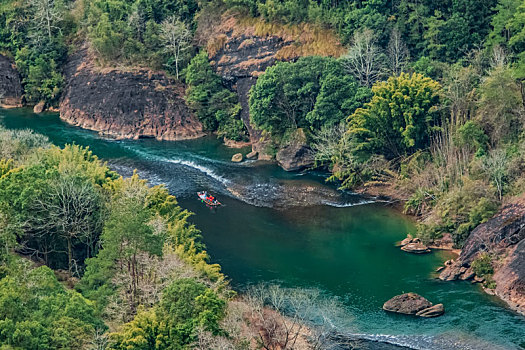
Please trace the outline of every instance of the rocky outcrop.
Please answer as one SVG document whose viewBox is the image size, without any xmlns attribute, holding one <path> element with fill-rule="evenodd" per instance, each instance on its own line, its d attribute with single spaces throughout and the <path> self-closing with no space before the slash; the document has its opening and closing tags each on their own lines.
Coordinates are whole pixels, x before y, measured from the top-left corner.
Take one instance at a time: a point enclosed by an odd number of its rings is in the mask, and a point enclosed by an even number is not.
<svg viewBox="0 0 525 350">
<path fill-rule="evenodd" d="M 164 73 L 142 69 L 130 71 L 123 71 L 115 69 L 97 69 L 89 58 L 86 49 L 82 49 L 72 56 L 65 68 L 66 86 L 60 105 L 60 115 L 63 120 L 74 125 L 97 131 L 103 134 L 118 138 L 155 138 L 159 140 L 178 140 L 196 138 L 204 135 L 201 123 L 191 113 L 184 101 L 184 87 L 180 84 L 167 77 Z"/>
<path fill-rule="evenodd" d="M 416 254 L 421 254 L 430 253 L 431 251 L 427 246 L 419 242 L 411 242 L 401 247 L 401 251 L 402 250 L 409 253 Z"/>
<path fill-rule="evenodd" d="M 415 254 L 420 254 L 429 253 L 432 251 L 427 246 L 423 244 L 419 238 L 413 238 L 412 235 L 408 234 L 407 237 L 400 242 L 399 245 L 403 251 Z"/>
<path fill-rule="evenodd" d="M 0 54 L 0 105 L 4 107 L 17 107 L 21 106 L 22 102 L 22 89 L 20 77 L 15 67 L 13 62 L 8 58 Z"/>
<path fill-rule="evenodd" d="M 459 257 L 454 261 L 448 261 L 438 278 L 448 281 L 460 279 L 465 280 L 473 278 L 480 282 L 480 277 L 476 278 L 471 268 L 472 263 L 480 253 L 486 252 L 494 256 L 494 268 L 495 272 L 492 278 L 496 285 L 494 293 L 518 311 L 525 314 L 525 193 L 503 207 L 492 219 L 476 227 L 469 236 Z"/>
<path fill-rule="evenodd" d="M 384 303 L 383 308 L 386 311 L 410 315 L 414 315 L 422 317 L 436 317 L 445 313 L 443 304 L 438 304 L 434 305 L 429 301 L 423 297 L 415 293 L 406 293 L 401 295 L 396 296 Z"/>
<path fill-rule="evenodd" d="M 294 40 L 290 37 L 268 35 L 262 36 L 256 34 L 255 28 L 239 24 L 237 19 L 233 16 L 229 16 L 214 24 L 212 33 L 208 33 L 204 39 L 207 43 L 210 62 L 215 71 L 237 92 L 242 109 L 241 117 L 249 132 L 253 150 L 258 152 L 261 158 L 264 158 L 266 145 L 259 130 L 255 129 L 250 122 L 249 113 L 249 91 L 256 82 L 258 76 L 264 73 L 267 68 L 275 64 L 278 60 L 278 54 L 281 49 L 292 44 Z"/>
<path fill-rule="evenodd" d="M 309 146 L 304 131 L 301 129 L 297 129 L 294 134 L 290 137 L 290 141 L 277 152 L 276 159 L 279 165 L 286 171 L 296 171 L 308 168 L 314 165 L 314 157 L 312 149 Z"/>
<path fill-rule="evenodd" d="M 41 101 L 35 105 L 33 109 L 33 111 L 35 114 L 39 114 L 43 112 L 45 109 L 45 105 L 46 105 L 45 101 Z"/>
</svg>

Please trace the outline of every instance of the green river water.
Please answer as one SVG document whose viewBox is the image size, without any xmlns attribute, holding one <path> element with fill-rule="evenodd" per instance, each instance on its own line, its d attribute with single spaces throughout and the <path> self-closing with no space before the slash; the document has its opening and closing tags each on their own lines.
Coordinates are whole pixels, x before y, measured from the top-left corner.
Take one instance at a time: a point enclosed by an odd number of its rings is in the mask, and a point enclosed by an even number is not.
<svg viewBox="0 0 525 350">
<path fill-rule="evenodd" d="M 420 256 L 403 253 L 393 244 L 415 229 L 410 220 L 384 204 L 349 193 L 340 193 L 324 183 L 323 173 L 287 173 L 272 164 L 252 162 L 233 164 L 229 160 L 236 151 L 225 147 L 212 137 L 182 142 L 161 142 L 147 139 L 120 141 L 102 138 L 96 133 L 69 126 L 59 120 L 56 114 L 34 115 L 29 109 L 0 110 L 0 124 L 10 129 L 30 128 L 49 137 L 54 144 L 75 143 L 89 147 L 114 169 L 127 176 L 135 169 L 153 184 L 164 183 L 184 207 L 196 213 L 191 219 L 203 233 L 203 237 L 213 261 L 219 263 L 237 290 L 261 282 L 277 283 L 292 288 L 319 289 L 325 298 L 332 298 L 340 302 L 343 316 L 334 321 L 342 333 L 366 339 L 401 345 L 417 349 L 525 349 L 525 319 L 511 311 L 499 300 L 483 293 L 479 286 L 463 282 L 442 282 L 436 279 L 435 269 L 451 256 L 445 251 Z M 381 309 L 382 304 L 394 295 L 410 291 L 417 292 L 433 302 L 445 304 L 446 314 L 440 318 L 422 319 L 385 313 Z M 210 189 L 225 205 L 217 210 L 212 211 L 195 199 L 197 190 Z"/>
</svg>

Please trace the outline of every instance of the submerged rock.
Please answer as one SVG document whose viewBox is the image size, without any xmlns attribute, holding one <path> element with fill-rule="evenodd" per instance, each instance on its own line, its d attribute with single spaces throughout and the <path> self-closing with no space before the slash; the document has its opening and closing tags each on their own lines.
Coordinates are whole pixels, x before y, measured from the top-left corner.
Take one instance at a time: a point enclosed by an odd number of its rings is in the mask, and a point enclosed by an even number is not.
<svg viewBox="0 0 525 350">
<path fill-rule="evenodd" d="M 237 153 L 233 155 L 231 161 L 234 162 L 238 163 L 243 161 L 243 157 L 242 153 Z"/>
<path fill-rule="evenodd" d="M 406 293 L 401 295 L 396 296 L 384 303 L 383 308 L 385 311 L 398 313 L 423 317 L 434 317 L 442 315 L 444 312 L 444 308 L 443 304 L 434 305 L 425 298 L 415 293 Z"/>
<path fill-rule="evenodd" d="M 277 152 L 276 159 L 280 166 L 287 171 L 296 171 L 308 168 L 314 165 L 314 157 L 312 149 L 308 145 L 303 129 L 298 128 L 291 137 L 289 143 Z"/>
</svg>

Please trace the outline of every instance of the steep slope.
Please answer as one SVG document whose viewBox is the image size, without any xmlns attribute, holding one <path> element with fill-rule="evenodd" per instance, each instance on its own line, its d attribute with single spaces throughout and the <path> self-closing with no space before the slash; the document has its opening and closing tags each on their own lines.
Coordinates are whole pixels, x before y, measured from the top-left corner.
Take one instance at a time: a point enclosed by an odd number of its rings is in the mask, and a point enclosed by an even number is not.
<svg viewBox="0 0 525 350">
<path fill-rule="evenodd" d="M 201 16 L 197 37 L 200 43 L 207 46 L 210 62 L 216 71 L 238 94 L 242 109 L 241 116 L 249 132 L 253 150 L 264 156 L 265 150 L 265 143 L 260 132 L 250 123 L 249 108 L 249 91 L 256 82 L 258 77 L 269 67 L 280 61 L 292 61 L 302 56 L 317 55 L 339 57 L 344 51 L 334 32 L 311 27 L 305 24 L 298 26 L 287 26 L 265 23 L 262 19 L 244 18 L 226 12 L 222 17 L 212 19 L 205 15 Z"/>
<path fill-rule="evenodd" d="M 22 95 L 22 89 L 19 75 L 14 66 L 13 62 L 8 58 L 4 56 L 0 55 L 0 105 L 6 107 L 18 107 L 21 105 Z"/>
<path fill-rule="evenodd" d="M 184 101 L 184 87 L 166 76 L 165 74 L 144 69 L 129 71 L 123 71 L 115 69 L 100 70 L 95 67 L 85 48 L 73 54 L 65 68 L 66 82 L 66 87 L 60 103 L 60 115 L 63 120 L 74 125 L 93 130 L 118 138 L 155 138 L 159 140 L 178 140 L 196 138 L 204 135 L 202 131 L 202 125 L 191 113 Z"/>
<path fill-rule="evenodd" d="M 440 276 L 443 280 L 466 279 L 466 274 L 470 274 L 469 268 L 474 260 L 484 251 L 496 257 L 494 261 L 494 273 L 493 278 L 496 283 L 495 294 L 504 300 L 512 307 L 521 313 L 525 315 L 525 194 L 523 194 L 506 205 L 492 219 L 480 225 L 470 234 L 458 259 L 443 270 Z"/>
</svg>

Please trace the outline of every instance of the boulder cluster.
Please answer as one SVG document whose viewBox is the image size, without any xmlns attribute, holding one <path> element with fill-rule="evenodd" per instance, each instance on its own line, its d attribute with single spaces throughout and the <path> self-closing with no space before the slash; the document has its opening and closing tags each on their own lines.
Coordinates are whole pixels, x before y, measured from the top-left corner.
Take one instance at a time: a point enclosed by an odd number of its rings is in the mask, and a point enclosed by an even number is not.
<svg viewBox="0 0 525 350">
<path fill-rule="evenodd" d="M 383 308 L 386 311 L 428 318 L 440 316 L 444 314 L 445 310 L 443 304 L 437 304 L 435 305 L 423 297 L 415 293 L 407 293 L 398 295 L 384 303 Z"/>
</svg>

